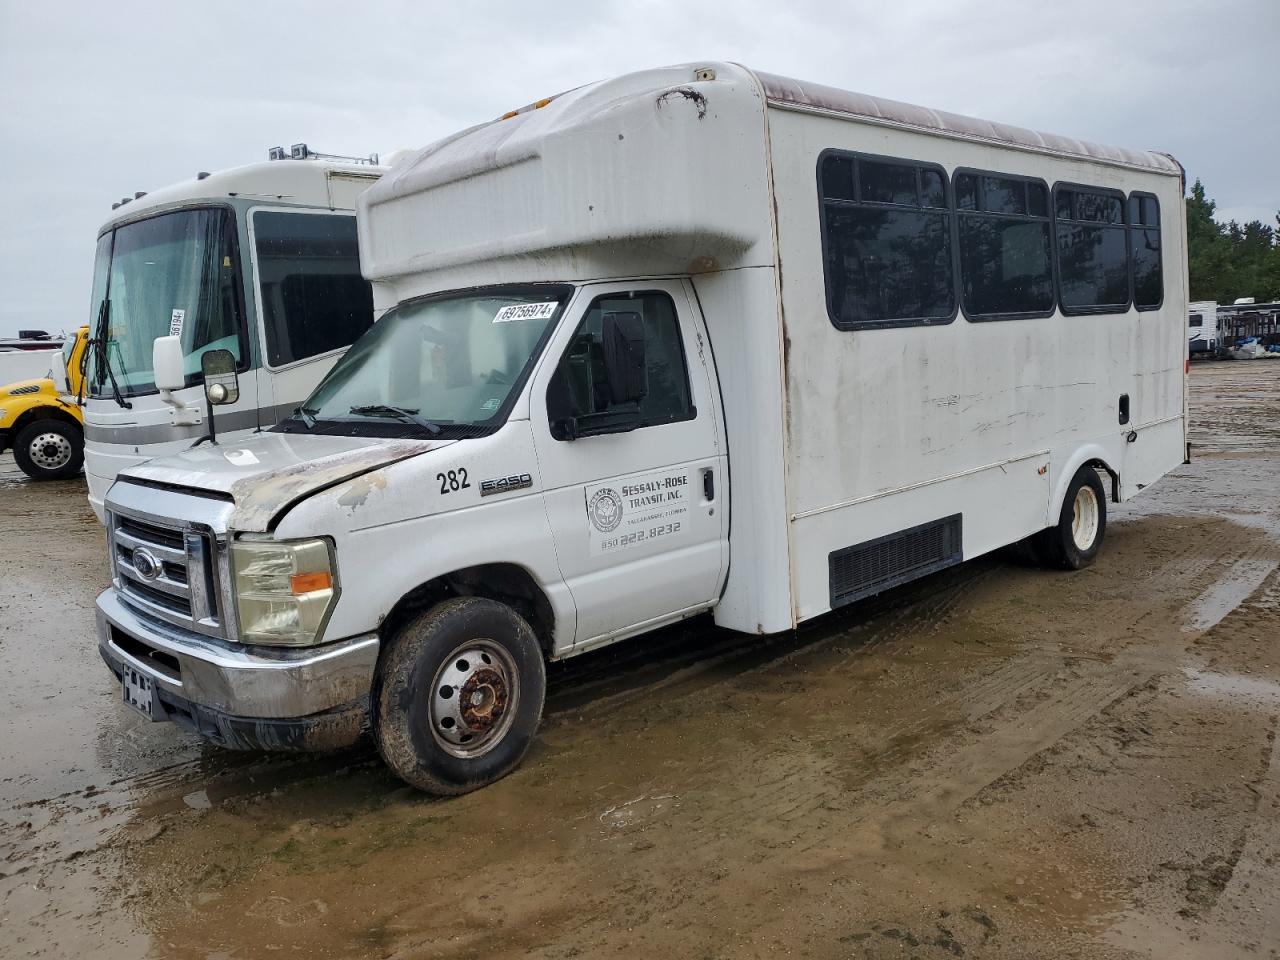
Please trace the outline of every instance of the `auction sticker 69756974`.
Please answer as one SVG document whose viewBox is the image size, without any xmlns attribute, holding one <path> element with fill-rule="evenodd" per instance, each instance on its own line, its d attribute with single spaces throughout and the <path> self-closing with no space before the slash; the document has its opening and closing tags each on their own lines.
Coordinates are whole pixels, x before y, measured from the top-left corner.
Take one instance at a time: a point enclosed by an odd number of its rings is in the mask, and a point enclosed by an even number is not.
<svg viewBox="0 0 1280 960">
<path fill-rule="evenodd" d="M 691 483 L 688 471 L 680 470 L 648 473 L 585 487 L 585 501 L 591 555 L 602 555 L 639 546 L 655 540 L 678 538 L 688 533 Z"/>
</svg>

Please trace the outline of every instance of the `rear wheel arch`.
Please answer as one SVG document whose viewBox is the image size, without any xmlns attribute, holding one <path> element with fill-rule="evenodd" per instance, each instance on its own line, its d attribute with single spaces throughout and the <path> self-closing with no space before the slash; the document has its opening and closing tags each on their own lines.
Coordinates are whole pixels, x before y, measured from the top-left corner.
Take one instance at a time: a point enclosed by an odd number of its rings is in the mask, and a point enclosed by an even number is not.
<svg viewBox="0 0 1280 960">
<path fill-rule="evenodd" d="M 1116 459 L 1096 444 L 1091 444 L 1076 451 L 1064 464 L 1064 468 L 1057 473 L 1052 497 L 1048 505 L 1049 509 L 1048 516 L 1052 523 L 1057 521 L 1067 492 L 1078 471 L 1083 467 L 1091 467 L 1106 474 L 1110 481 L 1110 501 L 1116 503 L 1120 503 L 1120 474 L 1118 469 L 1112 466 L 1112 461 Z"/>
</svg>

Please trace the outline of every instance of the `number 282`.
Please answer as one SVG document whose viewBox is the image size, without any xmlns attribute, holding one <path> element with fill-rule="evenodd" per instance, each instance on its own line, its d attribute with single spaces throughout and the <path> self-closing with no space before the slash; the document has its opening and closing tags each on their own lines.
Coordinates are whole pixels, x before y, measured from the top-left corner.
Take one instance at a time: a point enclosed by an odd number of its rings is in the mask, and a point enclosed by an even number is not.
<svg viewBox="0 0 1280 960">
<path fill-rule="evenodd" d="M 460 469 L 437 473 L 437 479 L 440 483 L 440 494 L 446 494 L 470 487 L 466 468 L 458 468 Z"/>
</svg>

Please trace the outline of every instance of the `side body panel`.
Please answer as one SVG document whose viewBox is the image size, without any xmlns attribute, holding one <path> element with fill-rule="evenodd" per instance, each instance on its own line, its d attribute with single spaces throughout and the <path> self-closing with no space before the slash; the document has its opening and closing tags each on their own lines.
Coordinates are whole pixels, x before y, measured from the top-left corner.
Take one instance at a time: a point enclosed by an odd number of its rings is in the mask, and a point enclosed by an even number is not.
<svg viewBox="0 0 1280 960">
<path fill-rule="evenodd" d="M 831 608 L 830 553 L 957 514 L 962 515 L 962 557 L 970 559 L 1054 523 L 1065 487 L 1080 463 L 1098 459 L 1120 475 L 1120 496 L 1126 498 L 1182 461 L 1186 304 L 1179 178 L 793 110 L 770 109 L 786 350 L 787 515 L 790 528 L 795 618 L 801 620 Z M 817 181 L 818 154 L 829 148 L 938 164 L 951 176 L 958 166 L 1072 183 L 1157 194 L 1162 214 L 1164 301 L 1158 310 L 1102 314 L 975 322 L 961 312 L 948 324 L 841 331 L 828 319 Z M 1120 395 L 1129 395 L 1130 423 L 1118 422 Z"/>
</svg>

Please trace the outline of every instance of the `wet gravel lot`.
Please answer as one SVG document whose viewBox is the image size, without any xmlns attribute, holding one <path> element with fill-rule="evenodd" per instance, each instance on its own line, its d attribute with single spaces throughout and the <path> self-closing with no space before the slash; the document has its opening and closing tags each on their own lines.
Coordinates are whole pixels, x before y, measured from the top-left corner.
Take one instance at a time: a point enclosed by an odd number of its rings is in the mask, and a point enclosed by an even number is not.
<svg viewBox="0 0 1280 960">
<path fill-rule="evenodd" d="M 0 458 L 0 647 L 7 680 L 0 725 L 0 957 L 757 957 L 1280 957 L 1280 361 L 1198 364 L 1191 372 L 1194 460 L 1112 514 L 1106 547 L 1096 566 L 1077 574 L 1041 572 L 990 556 L 844 610 L 789 636 L 762 640 L 725 633 L 700 620 L 552 668 L 545 725 L 525 766 L 498 785 L 453 801 L 428 800 L 398 786 L 367 746 L 327 757 L 230 754 L 128 713 L 94 648 L 92 602 L 105 580 L 103 538 L 78 482 L 32 484 Z"/>
</svg>

